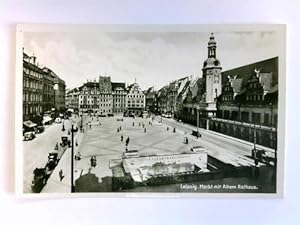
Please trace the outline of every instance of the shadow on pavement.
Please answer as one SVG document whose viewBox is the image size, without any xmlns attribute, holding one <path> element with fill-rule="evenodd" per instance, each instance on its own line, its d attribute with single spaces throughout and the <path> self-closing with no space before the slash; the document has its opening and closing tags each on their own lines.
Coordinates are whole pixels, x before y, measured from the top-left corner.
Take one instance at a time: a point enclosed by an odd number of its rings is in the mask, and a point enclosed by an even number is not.
<svg viewBox="0 0 300 225">
<path fill-rule="evenodd" d="M 107 176 L 108 177 L 103 177 L 101 180 L 101 182 L 99 182 L 99 178 L 94 174 L 89 172 L 89 173 L 83 175 L 75 181 L 75 192 L 111 192 L 112 190 L 112 178 Z"/>
</svg>

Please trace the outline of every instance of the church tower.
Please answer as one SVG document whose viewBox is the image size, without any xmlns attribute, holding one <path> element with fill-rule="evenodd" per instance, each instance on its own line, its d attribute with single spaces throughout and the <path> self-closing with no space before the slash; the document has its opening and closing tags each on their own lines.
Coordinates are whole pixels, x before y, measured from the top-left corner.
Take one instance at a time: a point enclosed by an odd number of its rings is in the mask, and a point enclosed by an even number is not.
<svg viewBox="0 0 300 225">
<path fill-rule="evenodd" d="M 206 93 L 205 97 L 205 101 L 208 105 L 208 108 L 213 109 L 211 110 L 216 109 L 216 99 L 220 94 L 221 96 L 222 88 L 222 82 L 221 71 L 222 69 L 220 61 L 216 58 L 216 49 L 217 47 L 215 39 L 213 35 L 213 33 L 212 32 L 208 43 L 208 58 L 204 61 L 202 70 L 203 74 L 204 84 Z"/>
</svg>

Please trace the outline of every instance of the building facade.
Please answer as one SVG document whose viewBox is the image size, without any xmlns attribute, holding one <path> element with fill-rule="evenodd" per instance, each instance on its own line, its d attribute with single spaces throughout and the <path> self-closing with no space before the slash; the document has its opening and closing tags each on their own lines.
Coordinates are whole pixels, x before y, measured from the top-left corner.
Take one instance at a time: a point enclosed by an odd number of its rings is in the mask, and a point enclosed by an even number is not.
<svg viewBox="0 0 300 225">
<path fill-rule="evenodd" d="M 137 83 L 135 82 L 127 87 L 126 104 L 126 111 L 130 114 L 141 115 L 142 113 L 145 109 L 145 96 L 144 94 Z"/>
<path fill-rule="evenodd" d="M 216 42 L 212 34 L 208 43 L 208 58 L 204 61 L 202 70 L 203 76 L 197 80 L 189 80 L 181 91 L 179 91 L 176 101 L 177 108 L 176 116 L 183 121 L 203 128 L 212 130 L 265 146 L 273 148 L 277 147 L 278 93 L 278 57 L 272 58 L 236 68 L 222 72 L 221 63 L 216 57 Z"/>
<path fill-rule="evenodd" d="M 49 68 L 39 65 L 35 56 L 30 56 L 23 52 L 23 121 L 30 120 L 37 124 L 42 124 L 44 114 L 45 115 L 52 115 L 55 109 L 63 112 L 65 108 L 65 82 Z"/>
<path fill-rule="evenodd" d="M 224 82 L 223 85 L 223 93 L 218 99 L 218 108 L 217 117 L 210 121 L 210 129 L 242 139 L 273 148 L 275 148 L 277 144 L 277 138 L 278 102 L 278 57 L 273 58 L 251 64 L 223 72 L 222 74 Z"/>
<path fill-rule="evenodd" d="M 125 83 L 117 82 L 112 82 L 112 87 L 113 105 L 113 113 L 124 113 L 126 110 L 126 90 Z"/>
<path fill-rule="evenodd" d="M 55 97 L 54 82 L 55 76 L 53 72 L 48 68 L 44 67 L 43 69 L 44 73 L 43 78 L 43 112 L 49 112 L 55 108 Z"/>
<path fill-rule="evenodd" d="M 54 94 L 55 92 L 54 103 L 55 109 L 59 112 L 64 112 L 66 108 L 65 103 L 65 96 L 66 94 L 65 90 L 66 88 L 65 81 L 63 80 L 58 76 L 54 73 L 53 72 L 54 76 Z"/>
<path fill-rule="evenodd" d="M 37 118 L 42 116 L 43 110 L 44 84 L 44 72 L 38 65 L 35 56 L 29 56 L 23 52 L 23 121 L 30 120 L 36 122 L 41 119 Z M 47 84 L 48 86 L 48 81 Z"/>
<path fill-rule="evenodd" d="M 144 91 L 145 99 L 146 103 L 145 104 L 145 110 L 150 111 L 148 112 L 153 112 L 153 113 L 157 112 L 157 95 L 156 91 L 155 91 L 153 86 Z"/>
<path fill-rule="evenodd" d="M 65 99 L 66 103 L 66 108 L 72 110 L 74 111 L 72 112 L 78 113 L 79 111 L 79 98 L 80 92 L 79 88 L 76 88 L 66 91 L 66 95 Z"/>
<path fill-rule="evenodd" d="M 84 113 L 88 112 L 100 115 L 104 115 L 116 113 L 120 113 L 124 112 L 126 108 L 126 104 L 125 100 L 126 96 L 126 92 L 125 83 L 117 83 L 111 82 L 111 78 L 108 76 L 99 76 L 99 82 L 93 81 L 87 82 L 82 86 L 78 88 L 78 93 L 75 98 L 74 93 L 73 94 L 75 102 L 78 95 L 78 108 L 80 112 Z"/>
</svg>

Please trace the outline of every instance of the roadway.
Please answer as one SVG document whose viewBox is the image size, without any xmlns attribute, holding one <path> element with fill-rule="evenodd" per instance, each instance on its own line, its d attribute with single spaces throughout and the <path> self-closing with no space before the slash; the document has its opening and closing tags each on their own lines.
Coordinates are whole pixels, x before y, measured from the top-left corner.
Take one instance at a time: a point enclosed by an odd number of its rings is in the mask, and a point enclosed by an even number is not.
<svg viewBox="0 0 300 225">
<path fill-rule="evenodd" d="M 50 125 L 45 126 L 44 132 L 40 134 L 36 134 L 36 136 L 33 140 L 27 141 L 23 141 L 23 193 L 31 193 L 31 183 L 33 179 L 33 172 L 35 168 L 43 168 L 46 164 L 48 160 L 48 153 L 54 149 L 57 143 L 59 144 L 61 140 L 61 136 L 67 135 L 70 139 L 70 135 L 68 135 L 68 131 L 71 127 L 71 120 L 65 120 L 60 124 L 54 123 Z M 62 125 L 64 122 L 65 130 L 66 131 L 62 132 Z M 74 120 L 79 118 L 71 118 Z"/>
</svg>

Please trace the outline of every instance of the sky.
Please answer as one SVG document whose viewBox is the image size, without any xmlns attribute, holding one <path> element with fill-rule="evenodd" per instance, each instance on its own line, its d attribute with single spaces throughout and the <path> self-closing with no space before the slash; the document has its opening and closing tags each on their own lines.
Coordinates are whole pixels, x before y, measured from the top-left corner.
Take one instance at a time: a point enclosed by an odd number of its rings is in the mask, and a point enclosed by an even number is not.
<svg viewBox="0 0 300 225">
<path fill-rule="evenodd" d="M 202 76 L 202 68 L 204 60 L 207 58 L 207 44 L 211 33 L 207 32 L 101 32 L 95 31 L 91 32 L 25 32 L 23 38 L 24 51 L 29 55 L 36 55 L 38 63 L 51 69 L 61 78 L 66 82 L 67 88 L 73 88 L 81 85 L 88 80 L 98 80 L 100 76 L 110 76 L 113 82 L 124 82 L 128 85 L 132 83 L 136 80 L 140 87 L 144 90 L 152 86 L 158 89 L 174 80 L 184 77 L 189 76 L 194 78 Z M 217 58 L 221 61 L 222 71 L 224 71 L 280 55 L 279 54 L 278 43 L 278 33 L 270 31 L 256 31 L 252 32 L 214 32 L 214 36 L 217 43 Z"/>
</svg>

